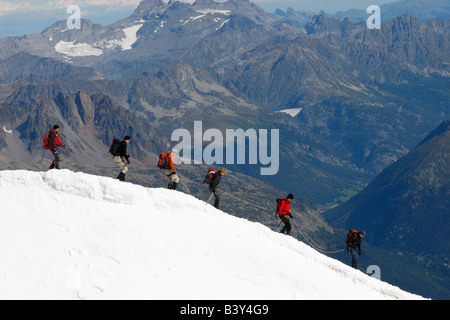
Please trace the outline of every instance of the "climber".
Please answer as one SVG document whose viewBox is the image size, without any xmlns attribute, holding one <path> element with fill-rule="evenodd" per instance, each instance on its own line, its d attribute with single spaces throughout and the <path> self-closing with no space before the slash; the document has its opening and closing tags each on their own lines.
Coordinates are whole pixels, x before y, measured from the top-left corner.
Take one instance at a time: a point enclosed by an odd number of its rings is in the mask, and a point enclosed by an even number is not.
<svg viewBox="0 0 450 320">
<path fill-rule="evenodd" d="M 177 174 L 177 172 L 174 165 L 174 157 L 176 153 L 176 149 L 171 152 L 167 153 L 161 153 L 159 159 L 158 166 L 164 173 L 168 179 L 169 184 L 168 185 L 168 189 L 171 190 L 176 190 L 178 184 L 180 180 Z"/>
<path fill-rule="evenodd" d="M 127 146 L 131 140 L 130 136 L 125 136 L 123 140 L 124 141 L 117 140 L 119 139 L 114 139 L 109 152 L 113 155 L 113 160 L 121 169 L 121 171 L 118 176 L 117 179 L 121 181 L 125 181 L 125 176 L 128 171 L 128 166 L 126 165 L 130 164 L 130 155 L 127 154 Z"/>
<path fill-rule="evenodd" d="M 61 161 L 60 156 L 58 150 L 59 147 L 66 147 L 65 145 L 61 143 L 59 136 L 59 132 L 60 128 L 58 125 L 54 125 L 52 129 L 49 132 L 48 136 L 44 137 L 44 140 L 47 139 L 47 143 L 54 157 L 54 159 L 48 169 L 50 170 L 55 169 L 60 169 L 60 163 Z"/>
<path fill-rule="evenodd" d="M 219 209 L 221 197 L 218 187 L 222 177 L 223 176 L 227 174 L 227 169 L 223 168 L 221 168 L 218 172 L 214 174 L 209 185 L 209 189 L 212 194 L 215 198 L 215 200 L 214 207 L 218 209 Z"/>
<path fill-rule="evenodd" d="M 277 200 L 277 210 L 279 217 L 284 224 L 284 226 L 280 232 L 284 234 L 290 235 L 292 228 L 289 218 L 293 219 L 293 217 L 291 213 L 290 212 L 290 204 L 291 202 L 294 198 L 293 194 L 289 194 L 284 200 Z"/>
<path fill-rule="evenodd" d="M 365 231 L 358 232 L 357 230 L 350 229 L 348 234 L 347 237 L 346 241 L 347 247 L 347 251 L 351 254 L 352 258 L 352 266 L 354 269 L 358 269 L 357 264 L 358 260 L 358 256 L 362 255 L 361 254 L 361 242 L 363 238 L 365 235 Z M 358 247 L 358 251 L 357 253 L 357 249 Z"/>
</svg>

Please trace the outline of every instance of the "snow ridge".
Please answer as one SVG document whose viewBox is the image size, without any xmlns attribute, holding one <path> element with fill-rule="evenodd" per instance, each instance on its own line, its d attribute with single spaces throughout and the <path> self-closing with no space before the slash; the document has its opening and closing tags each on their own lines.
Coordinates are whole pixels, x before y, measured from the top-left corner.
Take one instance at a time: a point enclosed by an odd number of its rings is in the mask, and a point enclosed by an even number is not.
<svg viewBox="0 0 450 320">
<path fill-rule="evenodd" d="M 0 299 L 421 299 L 416 296 L 363 274 L 321 254 L 293 238 L 273 232 L 261 224 L 233 217 L 183 193 L 162 189 L 150 189 L 107 178 L 63 170 L 41 173 L 22 171 L 0 171 L 0 200 L 2 204 L 0 231 L 0 241 L 3 245 L 0 269 Z"/>
</svg>

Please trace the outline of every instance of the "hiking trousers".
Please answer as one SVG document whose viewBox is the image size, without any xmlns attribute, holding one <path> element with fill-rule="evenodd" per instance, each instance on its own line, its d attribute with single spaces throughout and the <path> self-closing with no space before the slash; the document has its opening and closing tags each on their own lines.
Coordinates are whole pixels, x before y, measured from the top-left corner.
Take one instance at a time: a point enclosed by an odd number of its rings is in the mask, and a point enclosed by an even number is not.
<svg viewBox="0 0 450 320">
<path fill-rule="evenodd" d="M 57 149 L 51 151 L 54 157 L 54 159 L 49 168 L 50 169 L 60 169 L 60 162 L 61 162 L 59 154 Z"/>
<path fill-rule="evenodd" d="M 216 209 L 219 209 L 220 204 L 221 196 L 220 192 L 216 189 L 215 191 L 211 191 L 213 196 L 214 196 L 215 199 L 214 206 Z"/>
<path fill-rule="evenodd" d="M 358 269 L 358 256 L 359 256 L 357 248 L 351 248 L 350 247 L 349 252 L 352 257 L 352 266 L 354 269 Z"/>
<path fill-rule="evenodd" d="M 291 234 L 292 226 L 288 217 L 286 216 L 288 215 L 284 215 L 280 216 L 281 219 L 284 224 L 284 226 L 280 233 L 287 233 L 285 234 L 289 235 Z"/>
<path fill-rule="evenodd" d="M 113 160 L 121 169 L 121 171 L 124 175 L 125 174 L 128 172 L 128 168 L 127 164 L 123 158 L 119 156 L 115 156 L 114 155 Z"/>
<path fill-rule="evenodd" d="M 164 169 L 164 173 L 168 179 L 169 184 L 173 184 L 173 183 L 177 184 L 181 181 L 180 180 L 177 174 L 173 174 L 172 175 L 173 171 L 169 169 Z"/>
</svg>

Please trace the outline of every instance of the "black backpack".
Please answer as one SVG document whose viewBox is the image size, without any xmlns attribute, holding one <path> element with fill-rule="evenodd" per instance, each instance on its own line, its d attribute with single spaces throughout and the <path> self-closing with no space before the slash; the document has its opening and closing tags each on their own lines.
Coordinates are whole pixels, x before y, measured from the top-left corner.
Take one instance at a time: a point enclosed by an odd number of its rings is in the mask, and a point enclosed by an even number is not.
<svg viewBox="0 0 450 320">
<path fill-rule="evenodd" d="M 116 139 L 114 138 L 110 148 L 109 153 L 113 155 L 114 156 L 120 156 L 120 149 L 121 141 L 118 139 Z"/>
<path fill-rule="evenodd" d="M 170 154 L 162 153 L 161 153 L 159 158 L 158 167 L 159 168 L 163 170 L 166 169 L 170 169 L 169 164 L 169 158 Z"/>
<path fill-rule="evenodd" d="M 213 168 L 209 169 L 207 174 L 203 182 L 205 185 L 205 183 L 209 185 L 210 185 L 213 178 L 216 173 L 216 172 Z"/>
</svg>

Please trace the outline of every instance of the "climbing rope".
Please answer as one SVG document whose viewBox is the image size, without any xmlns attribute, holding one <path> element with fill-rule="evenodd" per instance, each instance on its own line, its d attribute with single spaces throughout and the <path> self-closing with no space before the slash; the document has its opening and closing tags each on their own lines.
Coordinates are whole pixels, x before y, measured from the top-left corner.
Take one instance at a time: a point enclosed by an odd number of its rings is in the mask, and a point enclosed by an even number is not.
<svg viewBox="0 0 450 320">
<path fill-rule="evenodd" d="M 346 250 L 344 249 L 333 251 L 325 251 L 320 249 L 309 240 L 308 239 L 301 231 L 295 220 L 293 220 L 296 227 L 298 231 L 302 236 L 309 244 L 312 247 L 316 250 L 322 253 L 327 254 L 332 254 L 342 252 Z"/>
<path fill-rule="evenodd" d="M 326 251 L 319 249 L 317 245 L 313 244 L 312 240 L 310 240 L 302 233 L 300 228 L 293 218 L 294 224 L 294 225 L 295 225 L 297 229 L 300 234 L 308 243 L 308 244 L 316 250 L 322 253 L 331 254 L 337 253 L 345 251 L 345 249 L 333 251 Z M 239 198 L 231 194 L 220 189 L 218 190 L 227 195 L 239 201 L 250 205 L 257 208 L 273 213 L 273 210 L 263 207 L 257 205 L 247 201 Z M 183 178 L 195 184 L 201 185 L 201 184 L 190 179 L 186 177 Z"/>
<path fill-rule="evenodd" d="M 311 247 L 320 252 L 326 254 L 332 254 L 341 252 L 345 251 L 345 249 L 333 251 L 326 251 L 322 250 L 315 244 L 305 236 L 298 225 L 294 219 L 293 220 L 294 224 L 296 228 L 300 234 Z M 252 206 L 259 209 L 273 213 L 273 210 L 260 206 L 245 200 L 239 198 L 223 190 L 219 189 L 219 191 L 228 196 L 236 200 L 241 202 Z M 140 180 L 146 184 L 153 185 L 161 181 L 162 179 L 151 182 L 144 179 L 136 166 L 133 161 L 130 161 Z M 100 153 L 96 152 L 83 150 L 72 147 L 66 147 L 67 149 L 99 156 L 110 157 L 109 154 Z M 186 180 L 194 184 L 202 186 L 203 185 L 199 183 L 190 179 L 185 176 L 180 175 Z"/>
</svg>

